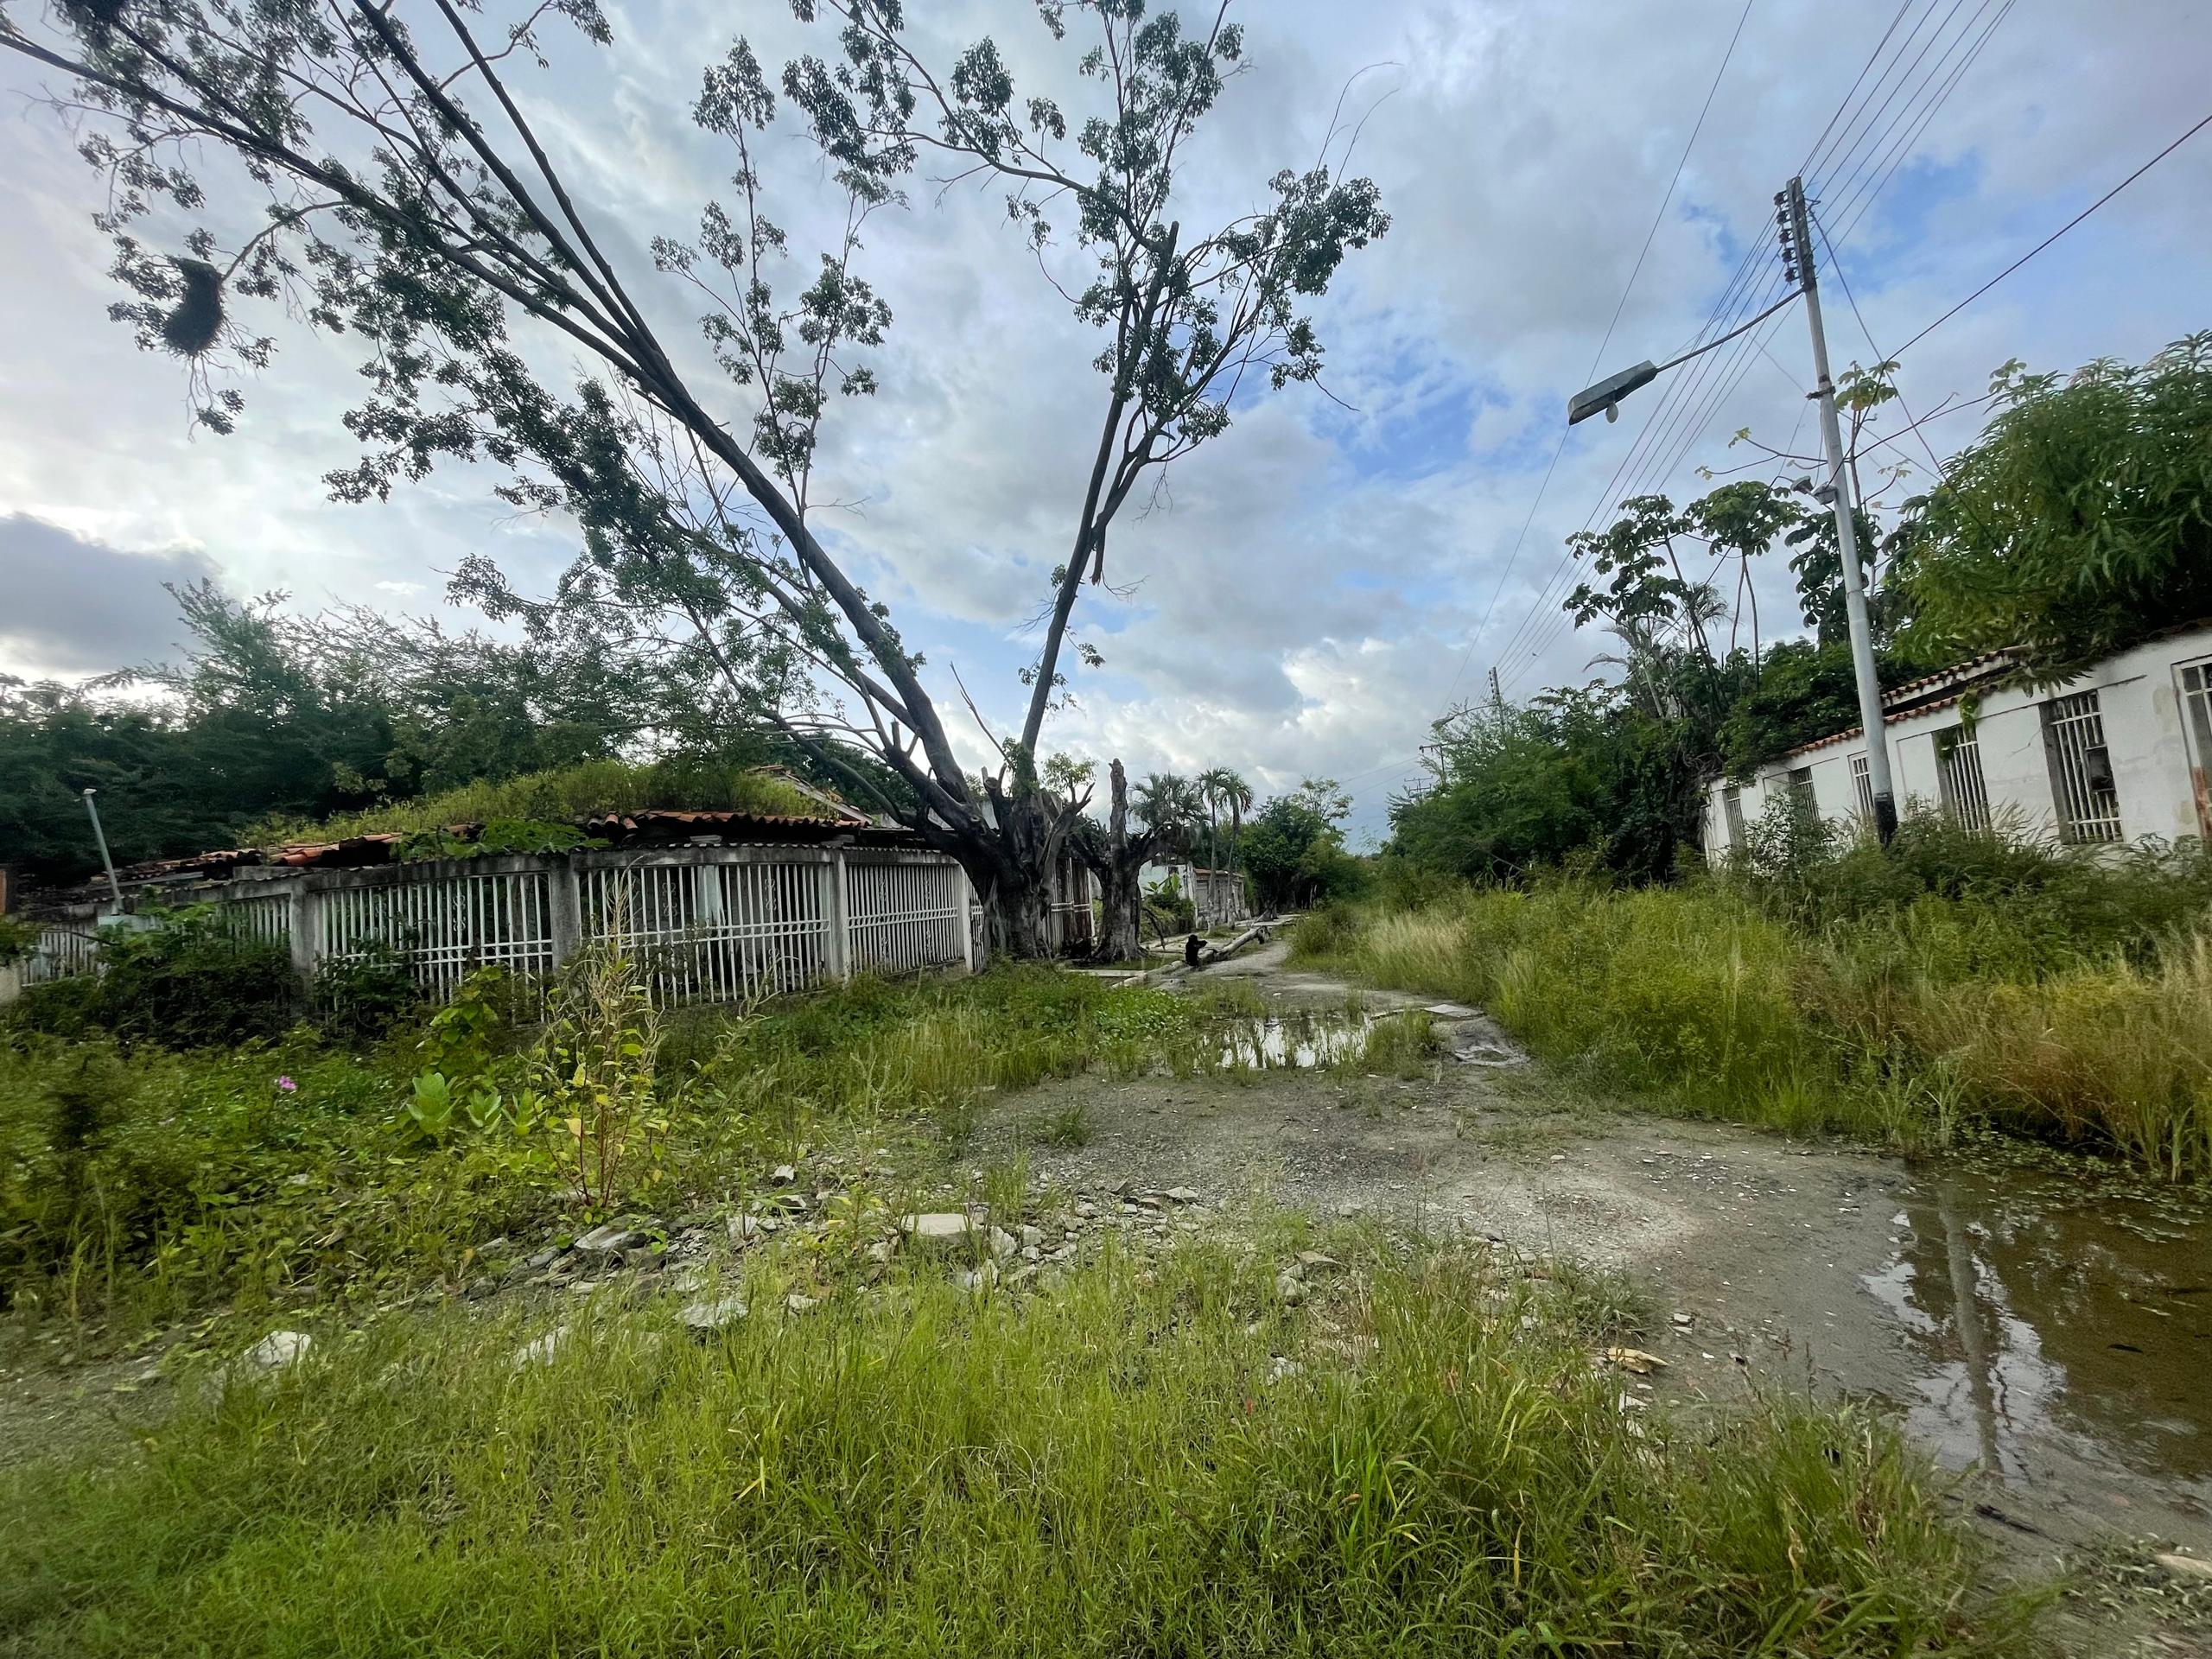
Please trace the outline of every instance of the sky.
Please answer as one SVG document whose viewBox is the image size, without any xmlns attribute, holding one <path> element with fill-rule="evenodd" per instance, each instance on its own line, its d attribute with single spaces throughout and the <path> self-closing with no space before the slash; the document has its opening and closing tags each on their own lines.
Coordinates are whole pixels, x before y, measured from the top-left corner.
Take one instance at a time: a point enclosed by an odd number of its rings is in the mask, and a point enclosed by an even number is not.
<svg viewBox="0 0 2212 1659">
<path fill-rule="evenodd" d="M 1359 123 L 1350 168 L 1376 180 L 1394 223 L 1318 303 L 1327 385 L 1240 400 L 1230 429 L 1173 467 L 1158 495 L 1113 531 L 1107 589 L 1085 588 L 1075 626 L 1104 655 L 1047 730 L 1046 747 L 1147 771 L 1235 767 L 1262 798 L 1317 775 L 1344 782 L 1361 844 L 1386 836 L 1389 801 L 1418 782 L 1429 722 L 1498 677 L 1509 698 L 1604 674 L 1606 639 L 1565 626 L 1566 538 L 1632 488 L 1694 496 L 1713 470 L 1760 462 L 1733 435 L 1810 448 L 1810 351 L 1801 309 L 1634 397 L 1618 421 L 1563 428 L 1566 397 L 1591 378 L 1693 342 L 1721 304 L 1777 285 L 1771 196 L 1804 162 L 1841 270 L 1821 290 L 1836 372 L 1910 338 L 2211 111 L 2212 9 L 2190 0 L 1793 0 L 1446 3 L 1442 0 L 1243 0 L 1246 60 L 1190 151 L 1177 210 L 1193 226 L 1253 209 L 1278 168 L 1309 166 L 1338 118 Z M 181 632 L 162 584 L 208 575 L 238 594 L 283 591 L 302 610 L 348 601 L 442 615 L 444 577 L 472 552 L 492 555 L 524 587 L 547 581 L 574 552 L 569 525 L 514 513 L 480 473 L 447 469 L 369 506 L 333 503 L 320 480 L 357 454 L 340 421 L 360 382 L 346 342 L 287 327 L 232 436 L 194 432 L 183 374 L 108 320 L 110 246 L 91 221 L 102 194 L 31 65 L 0 54 L 3 130 L 0 440 L 0 672 L 69 679 L 172 654 Z M 954 668 L 996 728 L 1017 723 L 1046 582 L 1068 548 L 1105 393 L 1089 362 L 1100 345 L 1023 250 L 995 188 L 931 184 L 925 170 L 906 207 L 870 220 L 861 267 L 893 310 L 872 398 L 841 402 L 823 434 L 817 528 L 925 656 L 941 705 L 959 710 Z M 742 31 L 772 66 L 811 39 L 780 1 L 658 5 L 613 4 L 609 48 L 561 39 L 518 86 L 584 210 L 672 339 L 697 308 L 650 269 L 649 238 L 689 235 L 732 163 L 685 116 L 702 71 Z M 1897 385 L 1916 416 L 1980 397 L 2001 362 L 2065 369 L 2101 355 L 2134 359 L 2212 321 L 2212 133 L 2203 134 L 1903 355 Z M 990 34 L 1021 83 L 1084 111 L 1086 88 L 1025 0 L 944 0 L 912 31 L 932 61 Z M 792 128 L 771 143 L 763 168 L 801 277 L 823 230 L 820 171 Z M 1757 577 L 1766 639 L 1796 620 L 1780 557 Z M 1974 438 L 1979 411 L 1966 407 L 1922 429 L 1939 457 Z M 963 709 L 955 734 L 972 763 L 989 750 Z M 531 343 L 556 381 L 572 367 L 550 342 Z M 1912 440 L 1885 452 L 1924 465 Z"/>
</svg>

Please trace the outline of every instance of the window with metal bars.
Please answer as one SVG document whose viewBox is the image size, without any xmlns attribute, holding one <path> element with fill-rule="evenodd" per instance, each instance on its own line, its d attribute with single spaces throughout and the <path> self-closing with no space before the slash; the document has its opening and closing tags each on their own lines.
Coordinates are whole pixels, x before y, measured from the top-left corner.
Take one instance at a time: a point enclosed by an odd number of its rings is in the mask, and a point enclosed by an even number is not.
<svg viewBox="0 0 2212 1659">
<path fill-rule="evenodd" d="M 1961 724 L 1940 730 L 1934 734 L 1940 798 L 1944 809 L 1961 828 L 1985 832 L 1991 827 L 1991 811 L 1975 733 Z"/>
<path fill-rule="evenodd" d="M 1811 767 L 1808 766 L 1791 769 L 1787 774 L 1787 785 L 1793 807 L 1801 814 L 1814 815 L 1817 813 L 1817 796 Z"/>
<path fill-rule="evenodd" d="M 1743 849 L 1747 842 L 1740 787 L 1730 785 L 1724 789 L 1722 797 L 1725 819 L 1729 845 L 1733 849 Z"/>
<path fill-rule="evenodd" d="M 1872 822 L 1875 813 L 1873 793 L 1872 790 L 1869 757 L 1864 753 L 1850 756 L 1850 771 L 1858 811 L 1869 823 Z"/>
<path fill-rule="evenodd" d="M 2201 836 L 2212 843 L 2212 659 L 2177 665 L 2174 672 L 2180 699 L 2193 796 Z"/>
<path fill-rule="evenodd" d="M 2043 705 L 2044 731 L 2061 837 L 2071 842 L 2112 842 L 2122 839 L 2122 825 L 2110 752 L 2106 743 L 2098 694 L 2094 690 L 2051 700 Z"/>
</svg>

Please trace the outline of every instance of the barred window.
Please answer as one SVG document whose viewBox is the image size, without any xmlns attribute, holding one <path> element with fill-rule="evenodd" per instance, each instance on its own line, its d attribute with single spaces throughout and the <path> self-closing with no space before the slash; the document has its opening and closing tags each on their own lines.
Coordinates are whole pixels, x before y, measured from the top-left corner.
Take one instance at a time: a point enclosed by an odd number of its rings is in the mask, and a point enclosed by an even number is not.
<svg viewBox="0 0 2212 1659">
<path fill-rule="evenodd" d="M 2110 753 L 2106 742 L 2098 694 L 2094 690 L 2051 700 L 2043 705 L 2045 741 L 2061 837 L 2073 842 L 2112 842 L 2122 839 L 2122 826 Z"/>
<path fill-rule="evenodd" d="M 1991 827 L 1991 814 L 1976 734 L 1961 723 L 1935 733 L 1934 740 L 1938 773 L 1939 794 L 1944 810 L 1963 828 L 1985 832 Z"/>
</svg>

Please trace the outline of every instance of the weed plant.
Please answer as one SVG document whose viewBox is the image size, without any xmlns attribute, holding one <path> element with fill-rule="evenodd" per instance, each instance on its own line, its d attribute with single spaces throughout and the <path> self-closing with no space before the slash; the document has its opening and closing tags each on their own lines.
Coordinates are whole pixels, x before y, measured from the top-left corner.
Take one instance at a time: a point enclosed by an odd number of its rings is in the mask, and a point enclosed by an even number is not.
<svg viewBox="0 0 2212 1659">
<path fill-rule="evenodd" d="M 2020 1609 L 1976 1590 L 1973 1550 L 1896 1434 L 1869 1416 L 1776 1399 L 1721 1415 L 1624 1410 L 1618 1377 L 1592 1370 L 1582 1324 L 1554 1280 L 1497 1277 L 1484 1258 L 1424 1247 L 1385 1257 L 1334 1333 L 1272 1295 L 1270 1264 L 1222 1240 L 1141 1264 L 1109 1258 L 1029 1301 L 956 1294 L 940 1269 L 785 1318 L 763 1309 L 702 1344 L 658 1311 L 584 1313 L 545 1366 L 514 1364 L 531 1327 L 518 1314 L 385 1320 L 270 1381 L 194 1389 L 163 1428 L 106 1464 L 36 1464 L 0 1478 L 0 1651 L 25 1656 L 187 1652 L 236 1656 L 885 1653 L 957 1656 L 1636 1654 L 1993 1655 L 2026 1651 Z"/>
<path fill-rule="evenodd" d="M 546 1027 L 519 1023 L 532 1000 L 488 971 L 427 1021 L 357 1052 L 334 1048 L 307 1027 L 231 1048 L 178 1051 L 93 1035 L 78 1043 L 21 1030 L 0 1048 L 0 1308 L 22 1321 L 127 1331 L 225 1303 L 242 1314 L 466 1277 L 486 1243 L 645 1205 L 659 1211 L 725 1197 L 826 1122 L 861 1134 L 889 1122 L 932 1123 L 945 1151 L 963 1146 L 988 1094 L 1090 1069 L 1126 1076 L 1161 1065 L 1185 1076 L 1230 1065 L 1212 1023 L 1174 996 L 1032 967 L 918 984 L 872 982 L 747 1009 L 692 1008 L 658 1017 L 618 983 L 576 984 L 550 997 Z"/>
<path fill-rule="evenodd" d="M 1319 911 L 1300 923 L 1294 944 L 1303 959 L 1333 962 L 1378 984 L 1478 1002 L 1544 1058 L 1672 1109 L 1766 1123 L 1798 1134 L 1841 1130 L 1911 1148 L 1942 1144 L 1967 1120 L 2118 1154 L 2174 1179 L 2212 1177 L 2212 870 L 2200 857 L 2151 849 L 2101 861 L 2004 836 L 1970 835 L 1940 819 L 1915 816 L 1891 850 L 1797 844 L 1796 861 L 1637 891 L 1566 879 L 1517 889 L 1465 890 L 1409 911 L 1373 906 Z"/>
</svg>

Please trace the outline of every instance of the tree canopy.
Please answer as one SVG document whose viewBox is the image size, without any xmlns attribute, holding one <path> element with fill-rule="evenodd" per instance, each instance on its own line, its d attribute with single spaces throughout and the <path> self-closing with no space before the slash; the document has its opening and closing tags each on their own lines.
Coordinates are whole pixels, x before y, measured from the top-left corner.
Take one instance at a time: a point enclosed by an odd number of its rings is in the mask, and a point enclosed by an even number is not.
<svg viewBox="0 0 2212 1659">
<path fill-rule="evenodd" d="M 1192 137 L 1244 55 L 1224 0 L 1193 25 L 1130 0 L 1039 0 L 1035 15 L 1050 46 L 1083 30 L 1074 105 L 1017 89 L 1007 54 L 988 36 L 944 60 L 925 60 L 895 0 L 792 0 L 821 44 L 772 73 L 742 36 L 703 70 L 690 118 L 724 146 L 730 183 L 688 233 L 652 238 L 651 272 L 625 256 L 630 239 L 584 210 L 516 90 L 559 28 L 603 47 L 613 26 L 594 0 L 477 9 L 432 0 L 237 6 L 226 0 L 137 0 L 0 15 L 0 45 L 69 77 L 127 298 L 115 308 L 146 346 L 188 359 L 207 426 L 229 431 L 245 408 L 238 372 L 265 368 L 276 348 L 247 319 L 284 315 L 359 341 L 367 396 L 345 419 L 363 454 L 329 479 L 340 498 L 371 501 L 455 461 L 493 469 L 505 500 L 573 522 L 582 551 L 550 594 L 522 594 L 482 560 L 463 573 L 464 590 L 536 634 L 587 632 L 611 663 L 687 657 L 728 696 L 834 768 L 848 741 L 870 750 L 899 785 L 878 795 L 871 770 L 850 768 L 845 781 L 964 862 L 1000 946 L 1027 954 L 1043 941 L 1046 874 L 1081 810 L 1038 776 L 1044 722 L 1068 695 L 1068 663 L 1096 660 L 1071 625 L 1083 583 L 1103 580 L 1110 526 L 1148 480 L 1223 433 L 1255 395 L 1319 378 L 1324 346 L 1305 308 L 1389 223 L 1370 181 L 1337 176 L 1352 124 L 1331 124 L 1313 160 L 1262 181 L 1252 208 L 1208 227 L 1178 214 Z M 815 466 L 822 424 L 836 404 L 875 392 L 892 306 L 864 265 L 866 221 L 905 205 L 904 181 L 923 164 L 1005 189 L 1013 228 L 996 256 L 1041 265 L 1099 336 L 1098 437 L 1048 590 L 1020 727 L 983 733 L 1002 764 L 979 778 L 963 770 L 920 656 L 822 538 Z M 777 203 L 792 191 L 840 230 L 810 259 L 794 253 Z M 698 307 L 701 349 L 659 333 L 647 283 Z M 567 385 L 534 366 L 556 358 L 580 365 Z M 176 219 L 191 227 L 166 248 L 143 239 Z M 811 159 L 788 164 L 796 125 Z"/>
<path fill-rule="evenodd" d="M 2048 682 L 2060 680 L 2161 627 L 2212 617 L 2212 332 L 2180 339 L 2139 365 L 2099 359 L 2069 375 L 2029 372 L 2015 359 L 1991 378 L 1993 416 L 1979 439 L 1950 461 L 1901 558 L 1897 579 L 1914 601 L 1910 626 L 1923 655 L 1959 657 L 2009 645 L 2023 647 L 2031 672 Z"/>
</svg>

